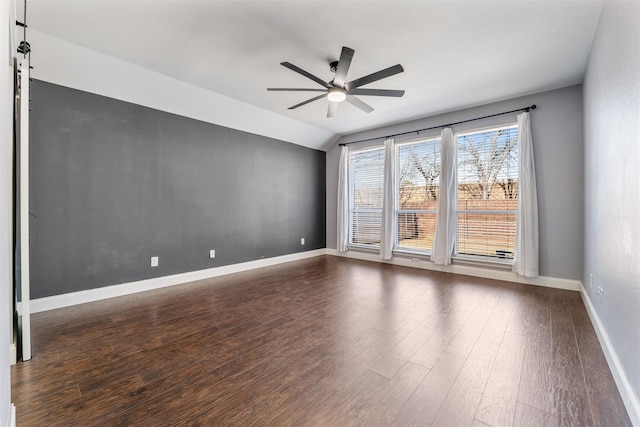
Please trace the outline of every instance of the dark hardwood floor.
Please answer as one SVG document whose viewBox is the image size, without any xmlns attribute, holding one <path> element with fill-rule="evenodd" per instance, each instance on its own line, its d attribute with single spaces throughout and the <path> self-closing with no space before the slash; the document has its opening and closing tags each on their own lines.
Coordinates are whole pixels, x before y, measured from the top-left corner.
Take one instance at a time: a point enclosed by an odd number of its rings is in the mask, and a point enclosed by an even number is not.
<svg viewBox="0 0 640 427">
<path fill-rule="evenodd" d="M 12 366 L 12 396 L 19 426 L 166 425 L 220 426 L 224 425 L 413 426 L 631 426 L 579 293 L 325 256 L 198 282 L 33 315 L 33 360 Z"/>
</svg>

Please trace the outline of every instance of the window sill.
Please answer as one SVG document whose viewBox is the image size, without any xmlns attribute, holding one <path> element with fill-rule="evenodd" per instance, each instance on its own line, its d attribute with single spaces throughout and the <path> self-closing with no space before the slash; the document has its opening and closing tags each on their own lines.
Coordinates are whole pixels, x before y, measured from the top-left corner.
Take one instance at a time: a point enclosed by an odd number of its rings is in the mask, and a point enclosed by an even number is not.
<svg viewBox="0 0 640 427">
<path fill-rule="evenodd" d="M 492 259 L 487 257 L 468 255 L 456 255 L 452 257 L 452 264 L 462 266 L 476 267 L 495 270 L 506 271 L 511 271 L 513 264 L 513 259 Z M 431 263 L 430 254 L 421 251 L 401 250 L 393 250 L 393 259 L 413 260 L 418 259 L 421 261 Z M 366 254 L 377 254 L 381 253 L 379 248 L 373 248 L 362 245 L 348 245 L 348 251 L 351 251 Z"/>
<path fill-rule="evenodd" d="M 394 257 L 396 255 L 397 255 L 401 257 L 416 257 L 420 258 L 424 260 L 430 260 L 431 254 L 430 252 L 415 250 L 407 249 L 403 248 L 401 249 L 397 249 L 393 250 Z"/>
<path fill-rule="evenodd" d="M 485 257 L 469 255 L 456 255 L 452 257 L 453 264 L 490 268 L 502 270 L 511 270 L 513 266 L 513 259 L 493 259 Z"/>
<path fill-rule="evenodd" d="M 354 244 L 350 244 L 346 247 L 348 251 L 354 250 L 360 252 L 376 254 L 380 253 L 380 248 L 378 247 L 373 247 L 365 245 Z"/>
</svg>

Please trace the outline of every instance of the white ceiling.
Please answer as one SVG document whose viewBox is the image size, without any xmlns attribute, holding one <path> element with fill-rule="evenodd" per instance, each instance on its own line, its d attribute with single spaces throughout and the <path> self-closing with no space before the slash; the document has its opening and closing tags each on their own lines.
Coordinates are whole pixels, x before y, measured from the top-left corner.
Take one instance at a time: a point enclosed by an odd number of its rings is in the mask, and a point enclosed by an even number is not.
<svg viewBox="0 0 640 427">
<path fill-rule="evenodd" d="M 28 0 L 28 27 L 50 35 L 123 60 L 336 134 L 346 134 L 383 125 L 575 84 L 582 82 L 603 0 L 401 1 L 299 1 L 89 0 Z M 266 92 L 267 87 L 321 87 L 278 64 L 288 61 L 329 82 L 332 78 L 328 63 L 338 58 L 342 45 L 356 49 L 348 81 L 399 63 L 406 71 L 366 87 L 407 90 L 404 98 L 361 97 L 376 110 L 367 114 L 346 103 L 340 104 L 336 117 L 326 118 L 327 100 L 320 100 L 294 110 L 286 109 L 316 94 L 309 93 Z M 22 4 L 18 2 L 18 18 L 22 17 Z"/>
</svg>

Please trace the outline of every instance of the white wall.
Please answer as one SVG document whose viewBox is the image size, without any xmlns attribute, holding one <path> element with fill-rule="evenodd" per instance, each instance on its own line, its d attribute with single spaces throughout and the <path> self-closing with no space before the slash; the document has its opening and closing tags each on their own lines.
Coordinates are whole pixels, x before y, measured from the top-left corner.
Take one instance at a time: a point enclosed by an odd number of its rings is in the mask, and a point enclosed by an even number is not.
<svg viewBox="0 0 640 427">
<path fill-rule="evenodd" d="M 554 278 L 576 280 L 582 279 L 583 225 L 583 190 L 582 186 L 583 168 L 583 153 L 582 88 L 578 85 L 463 110 L 385 127 L 342 137 L 338 143 L 388 135 L 494 114 L 535 104 L 539 107 L 531 112 L 531 119 L 537 179 L 540 229 L 540 275 Z M 327 151 L 327 247 L 336 249 L 336 214 L 339 149 L 337 144 Z M 515 122 L 515 114 L 454 126 L 455 132 L 473 128 Z M 416 138 L 415 134 L 396 138 L 397 141 Z M 421 134 L 426 136 L 439 134 L 440 129 Z"/>
<path fill-rule="evenodd" d="M 640 1 L 605 1 L 603 7 L 587 70 L 584 86 L 585 158 L 585 220 L 584 287 L 619 360 L 623 382 L 628 381 L 631 396 L 627 396 L 626 406 L 635 408 L 635 425 L 640 425 L 640 340 Z M 596 287 L 603 287 L 602 302 L 596 292 Z"/>
<path fill-rule="evenodd" d="M 32 78 L 172 113 L 191 118 L 312 148 L 321 150 L 337 138 L 334 134 L 325 130 L 248 104 L 228 97 L 175 79 L 159 73 L 100 53 L 54 37 L 30 28 L 28 32 L 28 38 L 33 50 L 31 58 Z"/>
<path fill-rule="evenodd" d="M 0 210 L 0 426 L 9 425 L 11 414 L 10 371 L 10 342 L 11 334 L 10 321 L 11 317 L 10 302 L 12 298 L 12 236 L 11 227 L 12 215 L 11 208 L 12 186 L 11 182 L 12 160 L 13 82 L 13 70 L 9 60 L 11 53 L 9 37 L 10 25 L 6 25 L 0 32 L 0 89 Z M 1 1 L 0 6 L 0 22 L 10 23 L 9 1 Z"/>
</svg>

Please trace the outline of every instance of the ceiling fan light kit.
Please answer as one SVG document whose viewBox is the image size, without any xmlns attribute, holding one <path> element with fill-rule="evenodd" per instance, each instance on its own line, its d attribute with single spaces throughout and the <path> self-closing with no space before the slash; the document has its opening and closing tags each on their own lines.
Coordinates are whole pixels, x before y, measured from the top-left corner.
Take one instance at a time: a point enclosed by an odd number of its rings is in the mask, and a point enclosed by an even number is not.
<svg viewBox="0 0 640 427">
<path fill-rule="evenodd" d="M 345 100 L 356 107 L 367 113 L 374 111 L 372 107 L 355 96 L 372 96 L 403 97 L 405 90 L 369 89 L 360 87 L 405 71 L 400 64 L 398 64 L 346 83 L 346 78 L 355 50 L 343 46 L 339 61 L 334 61 L 329 64 L 331 71 L 336 73 L 334 78 L 331 82 L 326 82 L 318 77 L 288 62 L 284 62 L 280 64 L 320 85 L 325 89 L 299 88 L 267 88 L 268 91 L 289 91 L 312 92 L 322 92 L 322 94 L 288 108 L 294 109 L 320 99 L 327 98 L 329 102 L 327 117 L 334 117 L 336 110 L 337 104 Z"/>
<path fill-rule="evenodd" d="M 346 92 L 343 88 L 334 87 L 330 89 L 329 88 L 327 97 L 330 102 L 341 102 L 345 100 L 346 98 Z"/>
</svg>

